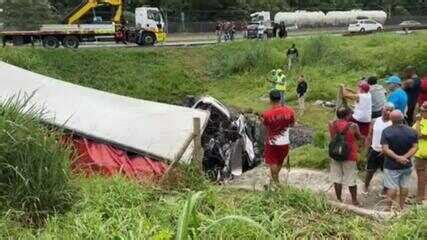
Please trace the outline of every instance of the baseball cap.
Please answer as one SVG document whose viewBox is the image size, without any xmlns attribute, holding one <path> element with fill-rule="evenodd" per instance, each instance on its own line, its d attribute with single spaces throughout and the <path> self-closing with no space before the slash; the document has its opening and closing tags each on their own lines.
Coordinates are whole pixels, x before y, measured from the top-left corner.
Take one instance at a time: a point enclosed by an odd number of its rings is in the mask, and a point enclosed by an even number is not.
<svg viewBox="0 0 427 240">
<path fill-rule="evenodd" d="M 401 80 L 400 77 L 399 77 L 395 75 L 391 76 L 386 80 L 387 85 L 388 84 L 399 84 L 399 85 L 401 84 Z"/>
<path fill-rule="evenodd" d="M 359 88 L 364 92 L 369 92 L 370 88 L 370 85 L 368 83 L 364 82 L 363 82 L 359 84 Z"/>
</svg>

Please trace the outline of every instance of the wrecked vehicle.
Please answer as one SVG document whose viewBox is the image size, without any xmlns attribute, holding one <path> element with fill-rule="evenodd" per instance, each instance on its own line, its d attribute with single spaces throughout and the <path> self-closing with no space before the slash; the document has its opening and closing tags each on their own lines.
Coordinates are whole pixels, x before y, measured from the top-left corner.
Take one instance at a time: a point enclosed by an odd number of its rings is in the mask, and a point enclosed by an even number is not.
<svg viewBox="0 0 427 240">
<path fill-rule="evenodd" d="M 227 107 L 215 98 L 208 96 L 197 98 L 190 96 L 185 100 L 184 105 L 188 107 L 209 111 L 210 115 L 208 122 L 202 137 L 202 145 L 205 152 L 203 162 L 204 171 L 211 180 L 218 181 L 225 181 L 230 180 L 255 167 L 262 162 L 265 136 L 264 128 L 260 119 L 257 115 L 251 114 L 244 114 Z M 291 148 L 296 148 L 313 142 L 313 130 L 302 125 L 297 125 L 290 129 L 290 143 Z"/>
<path fill-rule="evenodd" d="M 263 152 L 264 134 L 261 121 L 255 116 L 245 115 L 227 107 L 219 101 L 209 96 L 205 96 L 197 99 L 194 97 L 188 97 L 183 105 L 192 108 L 206 110 L 210 112 L 210 117 L 202 137 L 202 144 L 204 151 L 203 167 L 205 172 L 210 179 L 216 181 L 225 181 L 241 175 L 242 173 L 255 167 L 261 162 Z"/>
</svg>

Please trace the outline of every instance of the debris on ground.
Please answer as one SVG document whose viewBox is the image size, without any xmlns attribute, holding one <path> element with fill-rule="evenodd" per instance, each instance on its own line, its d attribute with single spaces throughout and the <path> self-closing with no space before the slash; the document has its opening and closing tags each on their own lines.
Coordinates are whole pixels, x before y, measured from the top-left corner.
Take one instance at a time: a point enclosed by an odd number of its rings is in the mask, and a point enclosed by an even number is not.
<svg viewBox="0 0 427 240">
<path fill-rule="evenodd" d="M 327 108 L 335 108 L 337 104 L 336 103 L 331 101 L 318 100 L 313 103 L 315 104 L 313 105 L 322 107 Z"/>
<path fill-rule="evenodd" d="M 290 145 L 292 149 L 293 149 L 309 144 L 313 143 L 314 131 L 308 127 L 303 125 L 298 124 L 289 129 Z"/>
</svg>

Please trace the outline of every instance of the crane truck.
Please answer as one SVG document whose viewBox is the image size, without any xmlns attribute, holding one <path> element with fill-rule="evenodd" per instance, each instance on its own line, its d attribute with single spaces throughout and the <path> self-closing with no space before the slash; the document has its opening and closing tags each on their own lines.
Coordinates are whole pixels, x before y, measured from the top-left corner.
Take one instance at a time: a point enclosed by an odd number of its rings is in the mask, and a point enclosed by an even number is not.
<svg viewBox="0 0 427 240">
<path fill-rule="evenodd" d="M 95 41 L 97 38 L 108 37 L 114 38 L 116 42 L 135 43 L 142 46 L 147 45 L 154 45 L 155 43 L 164 42 L 166 37 L 166 27 L 165 20 L 160 10 L 154 7 L 140 7 L 135 9 L 135 26 L 128 26 L 123 19 L 124 7 L 124 0 L 85 0 L 66 16 L 61 24 L 54 24 L 42 25 L 38 30 L 32 31 L 4 31 L 0 32 L 0 36 L 3 42 L 4 47 L 8 41 L 14 45 L 33 44 L 38 41 L 46 48 L 57 48 L 61 45 L 66 48 L 78 48 L 81 42 L 86 42 Z M 99 7 L 106 7 L 111 9 L 112 15 L 111 19 L 107 24 L 103 23 L 101 18 L 97 16 L 90 19 L 91 14 Z"/>
</svg>

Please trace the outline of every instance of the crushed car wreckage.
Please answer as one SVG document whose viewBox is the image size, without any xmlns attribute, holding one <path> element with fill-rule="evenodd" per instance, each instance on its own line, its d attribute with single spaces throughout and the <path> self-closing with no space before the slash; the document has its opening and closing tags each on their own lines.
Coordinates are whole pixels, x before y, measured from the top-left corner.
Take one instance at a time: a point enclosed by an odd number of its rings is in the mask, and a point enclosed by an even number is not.
<svg viewBox="0 0 427 240">
<path fill-rule="evenodd" d="M 184 100 L 184 106 L 209 111 L 210 115 L 208 122 L 202 137 L 202 145 L 205 152 L 203 162 L 204 171 L 208 175 L 210 179 L 217 181 L 226 181 L 232 179 L 253 168 L 260 164 L 263 158 L 263 154 L 265 135 L 264 128 L 260 119 L 256 114 L 244 114 L 237 111 L 226 106 L 216 99 L 210 96 L 206 96 L 198 98 L 190 96 Z M 312 143 L 314 134 L 312 130 L 302 125 L 297 125 L 290 129 L 290 135 L 291 147 L 295 148 Z"/>
<path fill-rule="evenodd" d="M 264 135 L 261 123 L 257 117 L 246 116 L 227 107 L 219 101 L 209 96 L 205 96 L 200 98 L 191 97 L 187 97 L 184 105 L 188 107 L 210 111 L 210 117 L 202 137 L 202 145 L 205 153 L 203 163 L 204 170 L 211 180 L 224 181 L 240 175 L 245 171 L 249 170 L 255 167 L 260 163 L 262 159 Z"/>
</svg>

